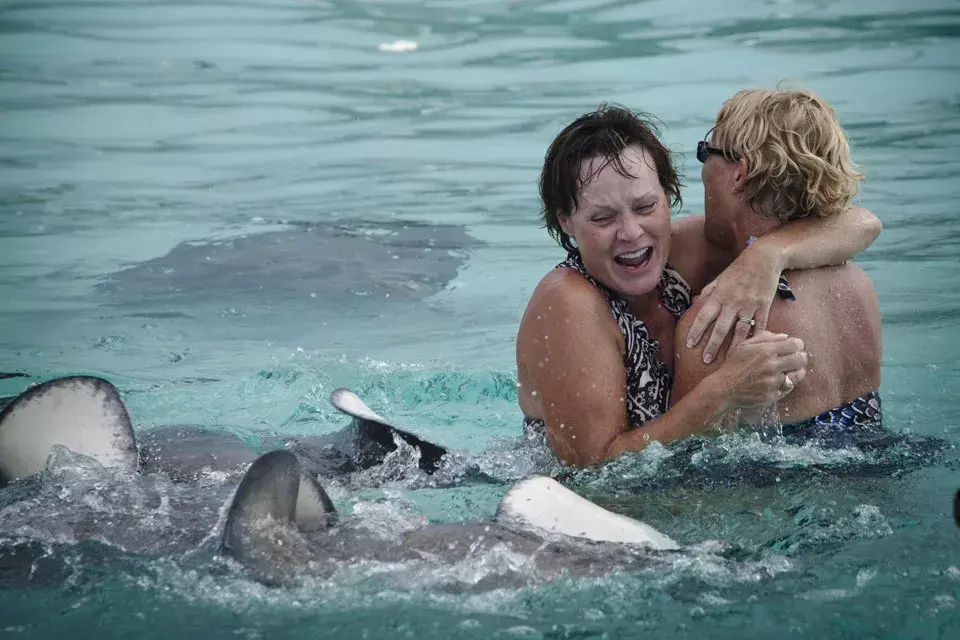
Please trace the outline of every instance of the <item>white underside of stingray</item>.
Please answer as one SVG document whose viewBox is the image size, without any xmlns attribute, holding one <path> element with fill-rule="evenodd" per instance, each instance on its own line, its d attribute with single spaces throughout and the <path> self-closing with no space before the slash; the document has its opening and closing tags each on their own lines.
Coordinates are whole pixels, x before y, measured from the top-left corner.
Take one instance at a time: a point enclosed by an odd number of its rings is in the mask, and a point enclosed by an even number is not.
<svg viewBox="0 0 960 640">
<path fill-rule="evenodd" d="M 551 478 L 544 476 L 534 476 L 516 483 L 503 498 L 498 511 L 498 520 L 504 521 L 543 532 L 593 540 L 646 545 L 659 550 L 671 550 L 680 548 L 675 541 L 643 522 L 611 512 L 583 498 Z M 342 388 L 334 391 L 331 398 L 332 405 L 349 415 L 388 424 L 387 420 L 372 410 L 352 391 Z"/>
<path fill-rule="evenodd" d="M 78 376 L 52 380 L 31 388 L 24 392 L 0 413 L 0 475 L 12 480 L 26 477 L 42 471 L 54 446 L 61 445 L 77 453 L 93 458 L 104 466 L 135 471 L 138 465 L 138 453 L 128 413 L 115 387 L 108 382 L 98 378 Z"/>
<path fill-rule="evenodd" d="M 674 550 L 680 547 L 675 541 L 643 522 L 611 512 L 585 499 L 551 478 L 544 476 L 534 476 L 516 483 L 506 494 L 499 505 L 498 520 L 549 533 L 600 541 L 646 545 L 658 550 Z"/>
</svg>

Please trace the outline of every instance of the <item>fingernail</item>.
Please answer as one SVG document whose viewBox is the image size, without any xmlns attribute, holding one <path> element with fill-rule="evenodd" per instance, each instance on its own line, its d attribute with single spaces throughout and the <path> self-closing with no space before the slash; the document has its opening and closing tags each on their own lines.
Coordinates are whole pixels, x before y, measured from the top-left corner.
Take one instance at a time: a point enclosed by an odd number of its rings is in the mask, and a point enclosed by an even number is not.
<svg viewBox="0 0 960 640">
<path fill-rule="evenodd" d="M 686 342 L 686 347 L 688 348 L 692 348 L 694 345 L 695 344 L 693 340 L 692 339 L 688 339 Z"/>
<path fill-rule="evenodd" d="M 708 364 L 712 362 L 713 358 L 712 354 L 707 353 L 703 355 L 703 359 L 704 363 Z"/>
</svg>

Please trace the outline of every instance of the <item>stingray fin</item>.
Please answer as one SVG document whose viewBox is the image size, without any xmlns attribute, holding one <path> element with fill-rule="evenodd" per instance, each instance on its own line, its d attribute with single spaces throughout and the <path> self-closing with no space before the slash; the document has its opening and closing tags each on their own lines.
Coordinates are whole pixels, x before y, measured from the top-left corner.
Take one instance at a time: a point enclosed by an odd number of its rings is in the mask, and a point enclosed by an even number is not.
<svg viewBox="0 0 960 640">
<path fill-rule="evenodd" d="M 496 519 L 501 522 L 568 536 L 593 540 L 647 545 L 658 550 L 672 550 L 680 548 L 676 542 L 643 522 L 611 512 L 580 496 L 551 478 L 544 476 L 533 476 L 517 482 L 504 496 L 498 508 Z"/>
<path fill-rule="evenodd" d="M 353 392 L 344 388 L 338 388 L 332 392 L 330 400 L 334 407 L 353 418 L 357 428 L 358 448 L 358 455 L 373 451 L 391 451 L 396 449 L 396 440 L 401 440 L 409 445 L 418 449 L 420 453 L 419 467 L 428 474 L 434 473 L 440 466 L 447 449 L 426 440 L 408 431 L 398 428 L 373 411 Z"/>
<path fill-rule="evenodd" d="M 303 472 L 296 456 L 287 450 L 276 450 L 261 455 L 250 465 L 232 499 L 221 539 L 221 551 L 269 577 L 273 564 L 278 571 L 307 561 L 310 556 L 297 535 L 301 531 L 310 531 L 329 526 L 335 521 L 336 513 L 332 502 L 318 482 Z"/>
<path fill-rule="evenodd" d="M 104 466 L 136 471 L 138 464 L 138 453 L 129 414 L 115 386 L 102 378 L 87 376 L 67 376 L 53 379 L 29 388 L 18 396 L 0 412 L 0 478 L 10 481 L 36 474 L 43 470 L 54 445 L 61 445 L 76 453 L 91 457 Z"/>
</svg>

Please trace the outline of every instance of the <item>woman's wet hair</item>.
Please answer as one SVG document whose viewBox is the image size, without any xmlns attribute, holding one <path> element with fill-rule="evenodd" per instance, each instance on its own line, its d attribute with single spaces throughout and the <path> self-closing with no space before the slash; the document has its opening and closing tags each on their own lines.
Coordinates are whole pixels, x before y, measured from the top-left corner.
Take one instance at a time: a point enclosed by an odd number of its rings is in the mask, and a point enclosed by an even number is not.
<svg viewBox="0 0 960 640">
<path fill-rule="evenodd" d="M 604 103 L 596 110 L 582 115 L 564 128 L 548 147 L 540 177 L 541 217 L 550 235 L 568 252 L 574 249 L 571 239 L 563 231 L 559 223 L 560 217 L 572 215 L 579 205 L 583 190 L 605 167 L 612 165 L 621 176 L 635 178 L 623 165 L 622 154 L 627 147 L 635 145 L 642 147 L 654 165 L 659 181 L 670 201 L 671 207 L 679 207 L 681 203 L 681 182 L 672 161 L 672 154 L 659 139 L 660 132 L 652 117 L 629 110 L 619 105 Z M 588 174 L 583 171 L 586 163 L 596 158 L 604 159 Z"/>
<path fill-rule="evenodd" d="M 714 146 L 729 150 L 746 162 L 747 174 L 744 193 L 747 203 L 756 214 L 783 222 L 813 216 L 825 217 L 837 214 L 849 207 L 863 177 L 855 168 L 851 158 L 849 143 L 832 107 L 810 91 L 778 88 L 774 90 L 749 89 L 740 91 L 724 103 L 718 114 L 712 137 Z"/>
</svg>

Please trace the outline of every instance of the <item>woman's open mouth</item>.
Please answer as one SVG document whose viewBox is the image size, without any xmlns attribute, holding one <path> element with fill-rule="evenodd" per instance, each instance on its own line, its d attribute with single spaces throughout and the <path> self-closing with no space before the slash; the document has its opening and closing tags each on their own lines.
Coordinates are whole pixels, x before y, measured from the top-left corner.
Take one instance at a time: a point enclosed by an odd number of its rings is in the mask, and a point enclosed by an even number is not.
<svg viewBox="0 0 960 640">
<path fill-rule="evenodd" d="M 614 257 L 615 262 L 622 267 L 629 270 L 637 270 L 642 269 L 647 266 L 652 255 L 652 247 L 646 247 L 635 251 L 619 254 Z"/>
</svg>

